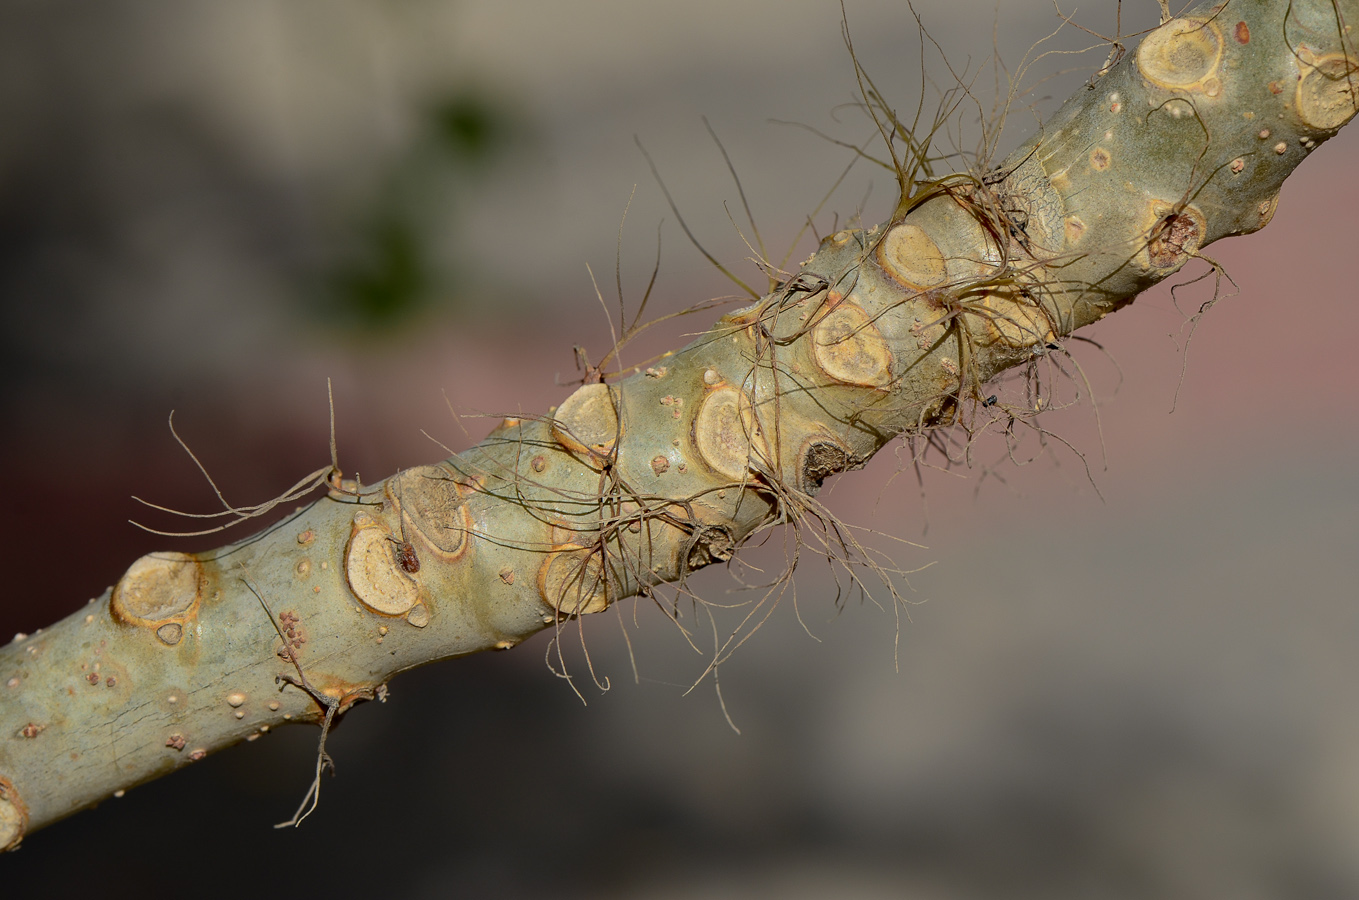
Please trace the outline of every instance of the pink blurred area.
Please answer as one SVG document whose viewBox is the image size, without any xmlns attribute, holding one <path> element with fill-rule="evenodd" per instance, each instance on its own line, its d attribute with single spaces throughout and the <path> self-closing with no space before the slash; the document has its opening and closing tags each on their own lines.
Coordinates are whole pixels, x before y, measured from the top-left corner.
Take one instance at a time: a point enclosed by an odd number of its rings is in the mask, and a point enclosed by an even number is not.
<svg viewBox="0 0 1359 900">
<path fill-rule="evenodd" d="M 851 593 L 837 612 L 832 573 L 803 557 L 794 597 L 719 671 L 730 729 L 708 678 L 686 695 L 707 664 L 650 608 L 595 617 L 583 631 L 608 693 L 590 685 L 577 645 L 568 649 L 587 707 L 544 666 L 545 639 L 495 657 L 450 662 L 397 679 L 388 706 L 358 709 L 334 739 L 341 770 L 317 817 L 297 833 L 272 833 L 308 781 L 312 732 L 269 736 L 35 835 L 5 866 L 23 884 L 132 893 L 143 888 L 117 847 L 78 871 L 60 862 L 77 845 L 83 858 L 109 834 L 143 847 L 171 823 L 223 877 L 199 895 L 237 893 L 240 854 L 331 860 L 339 847 L 361 846 L 373 870 L 326 864 L 305 876 L 320 889 L 363 886 L 413 897 L 497 891 L 501 896 L 770 897 L 1334 897 L 1359 895 L 1359 562 L 1359 429 L 1352 414 L 1359 312 L 1353 276 L 1359 135 L 1352 127 L 1317 151 L 1285 186 L 1275 219 L 1264 231 L 1208 248 L 1234 282 L 1191 332 L 1188 320 L 1213 293 L 1212 281 L 1150 292 L 1090 332 L 1105 348 L 1069 343 L 1095 397 L 1042 419 L 1063 442 L 1029 466 L 999 465 L 1000 444 L 980 441 L 972 471 L 924 471 L 924 498 L 904 449 L 829 482 L 819 499 L 903 570 L 901 608 L 869 577 L 874 603 Z M 172 528 L 130 498 L 207 512 L 213 494 L 164 425 L 168 415 L 232 502 L 264 499 L 328 461 L 326 379 L 332 380 L 341 466 L 372 479 L 474 444 L 502 413 L 541 412 L 568 394 L 576 343 L 599 358 L 609 331 L 585 263 L 611 303 L 618 221 L 636 183 L 619 259 L 631 303 L 652 269 L 657 221 L 667 218 L 656 311 L 732 291 L 684 242 L 630 137 L 639 133 L 706 247 L 740 268 L 739 200 L 698 116 L 705 112 L 724 139 L 771 245 L 786 243 L 847 161 L 841 151 L 763 120 L 795 117 L 829 129 L 833 105 L 853 99 L 834 3 L 707 4 L 651 11 L 633 3 L 288 6 L 260 1 L 236 9 L 186 3 L 153 28 L 135 3 L 111 4 L 79 27 L 61 10 L 9 11 L 10 111 L 32 127 L 0 146 L 9 357 L 1 454 L 11 498 L 0 532 L 7 578 L 0 633 L 30 631 L 75 610 L 151 549 L 214 547 L 218 537 L 171 542 L 128 525 L 129 517 Z M 470 82 L 516 105 L 533 138 L 472 191 L 446 237 L 473 258 L 464 297 L 376 338 L 279 312 L 329 231 L 399 156 L 423 97 Z M 1049 12 L 933 3 L 919 10 L 950 51 L 989 53 L 992 17 L 1016 53 L 1056 25 Z M 864 2 L 847 7 L 861 53 L 907 94 L 914 62 L 894 50 L 914 26 L 896 4 Z M 885 177 L 868 173 L 836 197 L 841 213 L 884 201 Z M 704 597 L 731 603 L 731 574 L 712 570 L 696 582 Z M 676 347 L 706 323 L 695 319 L 643 344 Z M 780 537 L 750 555 L 771 571 L 783 564 Z M 125 72 L 100 91 L 99 71 Z"/>
</svg>

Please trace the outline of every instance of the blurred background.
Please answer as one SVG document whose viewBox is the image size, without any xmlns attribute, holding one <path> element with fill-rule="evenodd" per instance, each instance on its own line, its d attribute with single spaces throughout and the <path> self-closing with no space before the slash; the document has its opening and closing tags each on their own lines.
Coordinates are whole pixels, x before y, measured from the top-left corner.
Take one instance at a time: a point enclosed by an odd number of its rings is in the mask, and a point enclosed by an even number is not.
<svg viewBox="0 0 1359 900">
<path fill-rule="evenodd" d="M 1073 344 L 1099 402 L 1053 412 L 1044 423 L 1086 456 L 1061 448 L 1028 466 L 999 465 L 1000 445 L 982 445 L 973 472 L 925 472 L 924 497 L 903 451 L 829 483 L 821 499 L 909 570 L 910 621 L 854 597 L 837 612 L 831 573 L 804 564 L 790 601 L 720 671 L 730 728 L 709 679 L 685 695 L 707 664 L 650 608 L 588 620 L 585 639 L 609 692 L 579 680 L 587 705 L 545 667 L 546 640 L 401 676 L 387 705 L 357 708 L 331 740 L 340 776 L 326 782 L 320 811 L 295 832 L 273 832 L 306 791 L 316 731 L 285 728 L 38 833 L 0 863 L 8 895 L 274 892 L 503 897 L 1328 898 L 1359 896 L 1359 638 L 1354 334 L 1359 332 L 1352 275 L 1359 133 L 1353 125 L 1299 169 L 1266 231 L 1212 247 L 1240 288 L 1202 319 L 1186 356 L 1187 316 L 1213 295 L 1211 279 L 1180 291 L 1155 290 L 1093 331 L 1108 353 Z M 478 441 L 497 413 L 542 411 L 567 395 L 577 344 L 599 359 L 610 330 L 586 264 L 613 310 L 615 261 L 632 310 L 662 249 L 653 313 L 736 292 L 688 243 L 633 138 L 645 145 L 698 241 L 753 284 L 742 201 L 702 117 L 722 139 L 772 257 L 802 259 L 820 235 L 857 215 L 879 222 L 893 199 L 890 176 L 860 162 L 834 187 L 853 154 L 784 119 L 853 143 L 868 140 L 836 4 L 827 0 L 568 0 L 305 0 L 5 2 L 0 5 L 0 450 L 12 500 L 2 523 L 0 630 L 29 632 L 77 609 L 151 549 L 203 549 L 217 540 L 167 542 L 127 524 L 144 513 L 131 497 L 206 512 L 214 497 L 165 425 L 168 414 L 233 503 L 266 499 L 328 460 L 326 378 L 333 380 L 341 465 L 372 480 L 445 454 Z M 1047 4 L 919 0 L 914 9 L 989 114 L 1001 52 L 1000 83 L 1061 20 Z M 919 95 L 923 52 L 910 7 L 895 0 L 846 0 L 859 58 L 891 101 L 910 111 Z M 1067 27 L 1022 80 L 1037 113 L 1048 113 L 1108 57 L 1090 35 Z M 1155 25 L 1155 3 L 1080 11 L 1079 23 L 1106 36 Z M 953 77 L 925 42 L 926 113 Z M 1033 131 L 1035 116 L 1016 108 L 1000 140 L 1001 154 Z M 731 603 L 732 575 L 717 569 L 695 581 L 704 596 Z M 712 314 L 678 322 L 645 346 L 678 346 Z M 960 149 L 975 149 L 981 120 L 972 106 L 960 113 Z M 749 557 L 766 569 L 783 563 L 778 539 Z"/>
</svg>

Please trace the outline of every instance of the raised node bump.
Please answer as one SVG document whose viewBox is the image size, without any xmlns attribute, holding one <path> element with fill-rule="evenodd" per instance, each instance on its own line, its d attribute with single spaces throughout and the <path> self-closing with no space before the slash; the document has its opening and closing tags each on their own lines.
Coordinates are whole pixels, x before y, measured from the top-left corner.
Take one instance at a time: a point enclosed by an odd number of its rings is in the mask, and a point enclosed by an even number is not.
<svg viewBox="0 0 1359 900">
<path fill-rule="evenodd" d="M 167 551 L 148 554 L 135 561 L 114 588 L 109 607 L 116 619 L 132 625 L 152 626 L 186 614 L 195 606 L 201 595 L 203 583 L 202 566 L 194 556 L 178 552 Z"/>
<path fill-rule="evenodd" d="M 406 614 L 419 600 L 419 586 L 401 569 L 397 556 L 398 549 L 387 528 L 379 524 L 354 530 L 346 549 L 346 574 L 349 585 L 356 598 L 371 611 L 387 616 L 400 616 Z"/>
<path fill-rule="evenodd" d="M 1359 62 L 1342 54 L 1332 54 L 1321 58 L 1305 68 L 1296 90 L 1296 106 L 1299 116 L 1305 125 L 1318 131 L 1327 132 L 1337 130 L 1359 112 Z"/>
<path fill-rule="evenodd" d="M 1143 41 L 1136 52 L 1137 67 L 1143 76 L 1158 86 L 1178 91 L 1197 91 L 1214 96 L 1221 88 L 1215 75 L 1220 65 L 1223 44 L 1221 32 L 1215 21 L 1192 18 L 1173 19 L 1154 31 Z"/>
<path fill-rule="evenodd" d="M 408 535 L 413 532 L 441 557 L 450 561 L 459 557 L 468 547 L 472 521 L 461 490 L 451 472 L 440 466 L 423 466 L 405 470 L 387 482 L 385 494 L 398 507 Z"/>
<path fill-rule="evenodd" d="M 540 594 L 545 603 L 563 617 L 583 615 L 602 611 L 608 607 L 608 593 L 599 554 L 587 548 L 571 545 L 562 545 L 555 548 L 547 557 L 540 568 L 538 577 Z"/>
<path fill-rule="evenodd" d="M 740 391 L 732 387 L 723 387 L 712 391 L 705 397 L 693 424 L 693 438 L 700 457 L 711 469 L 733 481 L 743 481 L 748 477 L 753 454 L 764 446 L 748 402 Z"/>
<path fill-rule="evenodd" d="M 889 230 L 878 244 L 876 255 L 879 264 L 887 275 L 903 286 L 917 290 L 926 290 L 943 284 L 947 278 L 947 269 L 943 255 L 935 241 L 919 226 L 912 223 L 900 223 Z"/>
<path fill-rule="evenodd" d="M 1024 348 L 1054 340 L 1055 336 L 1046 318 L 1041 311 L 1032 305 L 1002 294 L 992 293 L 984 296 L 983 305 L 988 311 L 986 318 L 987 327 L 993 337 L 1011 347 Z"/>
<path fill-rule="evenodd" d="M 0 776 L 0 852 L 17 849 L 22 839 L 27 826 L 28 812 L 18 793 L 8 779 Z"/>
<path fill-rule="evenodd" d="M 818 365 L 829 377 L 841 383 L 872 387 L 884 387 L 892 382 L 891 363 L 892 355 L 886 340 L 864 310 L 851 300 L 846 300 L 825 314 L 813 329 L 813 354 Z"/>
<path fill-rule="evenodd" d="M 595 461 L 603 461 L 611 455 L 618 437 L 619 424 L 617 412 L 617 395 L 610 386 L 602 383 L 582 385 L 558 407 L 552 423 L 552 434 L 565 448 Z"/>
</svg>

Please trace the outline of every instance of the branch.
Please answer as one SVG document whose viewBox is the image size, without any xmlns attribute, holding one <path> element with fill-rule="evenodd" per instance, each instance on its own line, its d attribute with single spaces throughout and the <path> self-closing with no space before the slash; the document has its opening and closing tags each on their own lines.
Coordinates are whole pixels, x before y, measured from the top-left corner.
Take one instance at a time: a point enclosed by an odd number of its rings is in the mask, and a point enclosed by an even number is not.
<svg viewBox="0 0 1359 900">
<path fill-rule="evenodd" d="M 514 645 L 542 629 L 575 627 L 578 619 L 730 556 L 759 529 L 784 521 L 821 537 L 825 553 L 854 553 L 854 539 L 814 499 L 826 476 L 859 466 L 899 434 L 926 440 L 939 428 L 1023 425 L 1043 407 L 1042 371 L 1064 367 L 1063 340 L 1177 271 L 1216 239 L 1267 225 L 1284 178 L 1318 145 L 1353 117 L 1359 104 L 1359 56 L 1349 24 L 1359 18 L 1359 1 L 1294 3 L 1241 0 L 1195 10 L 1164 25 L 1065 104 L 1042 132 L 993 169 L 916 181 L 931 150 L 897 122 L 865 76 L 864 99 L 888 139 L 905 145 L 898 213 L 880 228 L 837 231 L 793 276 L 748 308 L 723 317 L 705 334 L 652 369 L 613 383 L 587 382 L 545 417 L 506 420 L 480 445 L 437 464 L 404 471 L 370 488 L 330 477 L 328 495 L 258 535 L 214 551 L 153 553 L 135 562 L 112 590 L 54 626 L 0 650 L 0 848 L 14 848 L 25 834 L 133 786 L 287 722 L 331 723 L 362 700 L 381 698 L 391 676 L 430 661 Z M 1011 368 L 1026 375 L 1019 396 L 1000 398 L 983 386 Z M 715 663 L 741 638 L 720 647 Z"/>
</svg>

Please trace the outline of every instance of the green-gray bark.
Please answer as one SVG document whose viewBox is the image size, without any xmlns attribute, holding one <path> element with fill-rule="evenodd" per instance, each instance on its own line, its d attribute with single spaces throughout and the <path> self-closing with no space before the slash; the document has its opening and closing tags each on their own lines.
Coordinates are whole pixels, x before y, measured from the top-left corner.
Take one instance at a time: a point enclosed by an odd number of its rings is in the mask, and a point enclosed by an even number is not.
<svg viewBox="0 0 1359 900">
<path fill-rule="evenodd" d="M 1180 268 L 1214 240 L 1267 225 L 1286 175 L 1359 109 L 1358 0 L 1231 0 L 1173 19 L 1066 103 L 1040 134 L 989 170 L 905 186 L 898 212 L 880 228 L 839 231 L 776 290 L 642 373 L 583 385 L 544 417 L 506 420 L 480 445 L 435 465 L 408 470 L 375 486 L 353 486 L 332 473 L 327 496 L 260 534 L 219 550 L 191 555 L 167 551 L 142 558 L 104 595 L 56 625 L 0 649 L 0 848 L 16 847 L 25 834 L 111 795 L 287 722 L 316 722 L 383 694 L 391 676 L 416 665 L 515 643 L 731 555 L 757 528 L 803 515 L 825 476 L 859 466 L 892 439 L 977 416 L 1021 420 L 1037 410 L 987 399 L 981 386 L 1006 369 L 1037 364 L 1075 330 L 1100 319 Z"/>
</svg>

